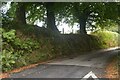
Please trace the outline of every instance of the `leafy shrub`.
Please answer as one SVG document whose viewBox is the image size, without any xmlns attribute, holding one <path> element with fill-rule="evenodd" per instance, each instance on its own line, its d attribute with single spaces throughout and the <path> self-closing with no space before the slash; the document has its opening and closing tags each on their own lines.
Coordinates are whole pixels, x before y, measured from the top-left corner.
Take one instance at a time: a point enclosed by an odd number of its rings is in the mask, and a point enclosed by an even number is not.
<svg viewBox="0 0 120 80">
<path fill-rule="evenodd" d="M 114 46 L 118 46 L 118 39 L 120 35 L 120 34 L 119 34 L 115 32 L 108 31 L 102 30 L 104 31 L 97 31 L 92 33 L 92 34 L 97 36 L 100 40 L 103 48 L 114 47 Z"/>
<path fill-rule="evenodd" d="M 3 71 L 7 71 L 12 69 L 17 66 L 15 66 L 18 60 L 21 60 L 21 63 L 24 64 L 26 63 L 22 61 L 24 61 L 26 60 L 22 57 L 26 54 L 29 54 L 33 51 L 39 48 L 39 43 L 36 41 L 32 39 L 28 38 L 25 40 L 23 40 L 19 38 L 18 39 L 15 33 L 15 30 L 5 31 L 4 29 L 0 28 L 0 30 L 2 33 L 2 53 L 0 53 L 2 57 L 1 56 L 2 60 L 2 69 Z"/>
<path fill-rule="evenodd" d="M 61 36 L 56 38 L 54 37 L 47 37 L 41 36 L 36 39 L 37 38 L 32 38 L 32 37 L 28 35 L 26 36 L 21 30 L 20 32 L 15 30 L 10 30 L 8 31 L 2 28 L 0 28 L 0 32 L 2 32 L 2 53 L 0 53 L 1 56 L 2 54 L 2 70 L 5 71 L 11 70 L 11 69 L 20 67 L 26 65 L 38 62 L 43 60 L 47 60 L 62 55 L 70 55 L 74 53 L 78 53 L 82 54 L 80 52 L 91 50 L 103 48 L 114 46 L 117 46 L 118 42 L 118 34 L 116 33 L 105 31 L 98 31 L 91 34 L 93 35 L 61 35 Z"/>
<path fill-rule="evenodd" d="M 15 60 L 17 60 L 16 54 L 15 56 L 13 53 L 13 51 L 3 50 L 2 53 L 0 53 L 2 56 L 2 67 L 3 71 L 9 71 L 7 70 L 13 69 L 14 63 L 15 65 Z"/>
</svg>

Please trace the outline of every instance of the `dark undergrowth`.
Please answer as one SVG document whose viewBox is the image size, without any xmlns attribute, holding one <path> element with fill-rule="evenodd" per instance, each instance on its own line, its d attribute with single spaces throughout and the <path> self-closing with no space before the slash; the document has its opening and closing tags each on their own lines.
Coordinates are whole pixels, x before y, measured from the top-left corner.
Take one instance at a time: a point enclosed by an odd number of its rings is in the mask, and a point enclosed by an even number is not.
<svg viewBox="0 0 120 80">
<path fill-rule="evenodd" d="M 0 31 L 2 32 L 3 44 L 2 44 L 3 46 L 2 53 L 0 53 L 2 56 L 2 69 L 4 72 L 27 65 L 39 62 L 39 61 L 43 61 L 55 58 L 57 58 L 64 55 L 65 56 L 69 56 L 75 54 L 80 55 L 78 54 L 83 54 L 83 52 L 95 50 L 105 48 L 112 47 L 117 45 L 115 40 L 118 38 L 115 37 L 116 33 L 114 36 L 115 38 L 112 42 L 113 35 L 109 34 L 107 38 L 109 38 L 110 39 L 105 39 L 107 35 L 107 33 L 104 33 L 96 32 L 91 35 L 70 34 L 58 34 L 51 31 L 45 28 L 41 28 L 37 26 L 29 25 L 23 25 L 13 24 L 10 26 L 11 25 L 1 28 Z M 105 34 L 105 37 L 103 37 L 104 35 L 102 34 Z"/>
</svg>

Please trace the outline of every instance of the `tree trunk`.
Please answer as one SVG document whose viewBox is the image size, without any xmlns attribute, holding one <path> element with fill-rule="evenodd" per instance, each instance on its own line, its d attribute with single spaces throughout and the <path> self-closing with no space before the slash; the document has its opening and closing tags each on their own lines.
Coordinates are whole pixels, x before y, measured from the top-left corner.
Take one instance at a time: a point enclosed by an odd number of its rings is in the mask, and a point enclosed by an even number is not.
<svg viewBox="0 0 120 80">
<path fill-rule="evenodd" d="M 83 34 L 87 34 L 86 27 L 86 23 L 89 16 L 92 11 L 89 10 L 89 7 L 85 9 L 84 8 L 83 13 L 82 12 L 79 18 L 80 29 L 80 33 Z"/>
<path fill-rule="evenodd" d="M 83 14 L 79 9 L 79 3 L 74 3 L 73 6 L 74 4 L 74 8 L 75 12 L 74 10 L 74 16 L 79 20 L 78 24 L 79 22 L 80 30 L 80 34 L 87 34 L 86 27 L 86 22 L 88 17 L 86 13 L 86 10 L 83 10 Z"/>
<path fill-rule="evenodd" d="M 59 32 L 55 24 L 55 16 L 53 7 L 54 3 L 52 2 L 48 2 L 50 3 L 46 3 L 47 15 L 47 28 L 48 28 L 53 31 L 58 32 Z"/>
<path fill-rule="evenodd" d="M 87 34 L 86 27 L 86 23 L 87 19 L 85 15 L 84 14 L 82 15 L 81 16 L 79 19 L 80 30 L 80 34 Z"/>
<path fill-rule="evenodd" d="M 18 6 L 16 12 L 16 16 L 15 21 L 18 23 L 22 24 L 26 24 L 26 19 L 25 8 L 24 3 L 18 3 Z"/>
</svg>

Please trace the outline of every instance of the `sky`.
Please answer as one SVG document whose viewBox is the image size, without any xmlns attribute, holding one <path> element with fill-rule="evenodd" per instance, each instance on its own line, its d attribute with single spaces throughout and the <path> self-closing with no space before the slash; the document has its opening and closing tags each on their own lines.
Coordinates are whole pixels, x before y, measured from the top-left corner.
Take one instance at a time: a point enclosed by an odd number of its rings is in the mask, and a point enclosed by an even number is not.
<svg viewBox="0 0 120 80">
<path fill-rule="evenodd" d="M 77 33 L 77 29 L 78 31 L 79 29 L 78 23 L 75 23 L 73 27 L 68 25 L 69 24 L 67 24 L 63 22 L 64 18 L 61 23 L 60 21 L 60 25 L 57 26 L 57 27 L 61 33 L 63 33 L 63 29 L 64 29 L 64 33 L 67 33 L 65 34 L 70 33 L 73 31 L 73 33 Z M 44 22 L 37 20 L 35 23 L 35 25 L 42 27 L 44 23 Z M 56 23 L 57 23 L 57 22 L 56 21 Z"/>
<path fill-rule="evenodd" d="M 6 5 L 5 3 L 0 9 L 0 11 L 1 11 L 5 13 L 9 10 L 10 6 L 10 5 L 12 1 L 8 1 Z"/>
</svg>

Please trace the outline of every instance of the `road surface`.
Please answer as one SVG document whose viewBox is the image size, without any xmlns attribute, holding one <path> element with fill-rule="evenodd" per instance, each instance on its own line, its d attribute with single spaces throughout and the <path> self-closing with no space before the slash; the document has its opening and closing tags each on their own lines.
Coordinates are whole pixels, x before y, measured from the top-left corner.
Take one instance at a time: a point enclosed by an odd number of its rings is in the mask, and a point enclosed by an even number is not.
<svg viewBox="0 0 120 80">
<path fill-rule="evenodd" d="M 117 55 L 119 50 L 115 48 L 111 48 L 111 49 L 95 51 L 91 52 L 89 52 L 86 54 L 71 58 L 64 58 L 60 59 L 44 64 L 42 64 L 33 68 L 28 69 L 18 73 L 11 74 L 10 78 L 82 78 L 91 71 L 98 77 L 101 78 L 105 78 L 105 68 L 107 65 L 110 58 L 116 55 Z"/>
</svg>

